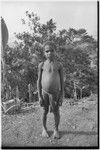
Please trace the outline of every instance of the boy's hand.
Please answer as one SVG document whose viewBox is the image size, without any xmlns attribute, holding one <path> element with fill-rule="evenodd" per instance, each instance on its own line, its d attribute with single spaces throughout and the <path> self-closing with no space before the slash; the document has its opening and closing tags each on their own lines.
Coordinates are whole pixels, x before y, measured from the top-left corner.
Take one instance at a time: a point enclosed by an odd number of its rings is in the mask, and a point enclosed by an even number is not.
<svg viewBox="0 0 100 150">
<path fill-rule="evenodd" d="M 59 106 L 62 106 L 62 101 L 63 100 L 59 101 Z"/>
<path fill-rule="evenodd" d="M 43 104 L 43 98 L 39 98 L 39 102 L 40 106 L 43 106 L 44 102 Z"/>
<path fill-rule="evenodd" d="M 63 100 L 63 96 L 61 96 L 59 97 L 59 101 L 58 105 L 61 106 L 62 106 Z"/>
<path fill-rule="evenodd" d="M 63 102 L 61 98 L 59 101 L 59 106 L 62 106 L 62 102 Z"/>
</svg>

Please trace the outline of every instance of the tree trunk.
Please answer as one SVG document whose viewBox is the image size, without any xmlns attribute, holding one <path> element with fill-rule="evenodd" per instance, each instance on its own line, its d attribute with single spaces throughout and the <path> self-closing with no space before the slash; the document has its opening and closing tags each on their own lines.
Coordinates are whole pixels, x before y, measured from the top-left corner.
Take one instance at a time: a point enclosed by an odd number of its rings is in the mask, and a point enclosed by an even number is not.
<svg viewBox="0 0 100 150">
<path fill-rule="evenodd" d="M 1 48 L 1 58 L 3 69 L 3 82 L 2 80 L 3 86 L 3 91 L 4 95 L 6 95 L 6 99 L 8 99 L 8 95 L 9 95 L 7 92 L 8 91 L 7 88 L 7 84 L 6 71 L 6 64 L 4 59 L 4 55 L 6 47 L 8 41 L 9 33 L 8 35 L 8 30 L 5 22 L 3 18 L 1 16 L 1 43 L 2 41 Z M 6 93 L 4 91 L 5 91 L 5 87 L 6 89 Z"/>
</svg>

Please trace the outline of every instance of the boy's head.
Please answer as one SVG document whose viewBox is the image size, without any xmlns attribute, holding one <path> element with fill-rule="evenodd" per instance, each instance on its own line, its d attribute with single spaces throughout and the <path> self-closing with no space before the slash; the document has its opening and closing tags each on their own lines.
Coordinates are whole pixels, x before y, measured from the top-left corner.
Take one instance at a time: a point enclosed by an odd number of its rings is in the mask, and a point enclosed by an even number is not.
<svg viewBox="0 0 100 150">
<path fill-rule="evenodd" d="M 55 50 L 56 50 L 56 46 L 54 42 L 50 41 L 46 41 L 43 46 L 44 50 L 45 48 L 45 46 L 49 46 L 53 48 Z"/>
<path fill-rule="evenodd" d="M 45 41 L 43 48 L 44 46 L 44 53 L 47 59 L 48 57 L 49 59 L 54 57 L 55 53 L 56 47 L 55 43 L 51 41 L 47 41 L 46 43 Z"/>
</svg>

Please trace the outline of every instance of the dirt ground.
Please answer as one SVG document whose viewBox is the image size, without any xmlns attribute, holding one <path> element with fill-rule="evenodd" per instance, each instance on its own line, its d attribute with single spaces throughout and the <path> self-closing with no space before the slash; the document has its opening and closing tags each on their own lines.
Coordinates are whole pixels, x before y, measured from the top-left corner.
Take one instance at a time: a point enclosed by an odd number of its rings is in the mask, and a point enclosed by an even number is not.
<svg viewBox="0 0 100 150">
<path fill-rule="evenodd" d="M 54 120 L 52 112 L 48 114 L 47 124 L 48 132 L 50 136 L 50 137 L 46 139 L 41 137 L 42 128 L 42 124 L 41 120 L 42 116 L 42 108 L 38 106 L 40 105 L 36 102 L 36 106 L 29 111 L 12 114 L 2 114 L 2 146 L 19 147 L 47 147 L 65 147 L 63 146 L 70 147 L 82 147 L 80 146 L 87 147 L 93 147 L 98 145 L 98 130 L 97 128 L 98 124 L 97 115 L 98 117 L 97 102 L 97 96 L 95 95 L 94 97 L 80 100 L 79 102 L 73 105 L 68 104 L 71 100 L 68 99 L 64 100 L 62 107 L 60 107 L 60 114 L 61 116 L 59 128 L 60 134 L 60 139 L 53 139 L 52 134 L 53 134 Z"/>
</svg>

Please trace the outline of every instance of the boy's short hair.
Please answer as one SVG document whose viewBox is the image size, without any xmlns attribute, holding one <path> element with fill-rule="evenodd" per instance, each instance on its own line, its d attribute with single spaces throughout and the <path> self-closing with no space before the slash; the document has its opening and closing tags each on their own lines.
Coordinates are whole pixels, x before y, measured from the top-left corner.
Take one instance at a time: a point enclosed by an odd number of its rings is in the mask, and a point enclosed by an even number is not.
<svg viewBox="0 0 100 150">
<path fill-rule="evenodd" d="M 47 41 L 43 44 L 43 48 L 45 48 L 46 44 L 47 45 L 53 46 L 54 50 L 56 50 L 56 44 L 52 41 Z"/>
</svg>

